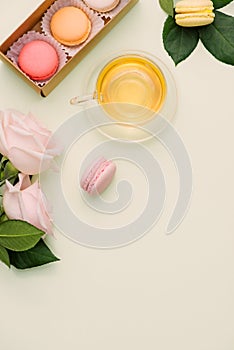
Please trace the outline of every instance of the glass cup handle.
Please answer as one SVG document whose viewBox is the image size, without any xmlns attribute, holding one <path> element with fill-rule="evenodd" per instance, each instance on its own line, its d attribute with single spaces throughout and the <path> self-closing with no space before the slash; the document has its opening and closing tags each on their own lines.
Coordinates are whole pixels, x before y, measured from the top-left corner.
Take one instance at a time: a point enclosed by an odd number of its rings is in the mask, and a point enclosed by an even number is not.
<svg viewBox="0 0 234 350">
<path fill-rule="evenodd" d="M 97 92 L 93 92 L 95 93 L 85 95 L 83 96 L 77 96 L 73 97 L 70 101 L 70 104 L 75 105 L 81 104 L 92 101 L 99 99 L 101 101 L 102 101 L 102 95 L 101 97 L 100 95 L 98 99 L 98 96 Z"/>
</svg>

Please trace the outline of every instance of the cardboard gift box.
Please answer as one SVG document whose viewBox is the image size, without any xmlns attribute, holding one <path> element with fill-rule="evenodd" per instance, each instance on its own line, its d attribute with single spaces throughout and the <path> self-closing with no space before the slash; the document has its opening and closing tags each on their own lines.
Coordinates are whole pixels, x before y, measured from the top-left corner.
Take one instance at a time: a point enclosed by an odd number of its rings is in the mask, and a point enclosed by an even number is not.
<svg viewBox="0 0 234 350">
<path fill-rule="evenodd" d="M 0 58 L 9 66 L 25 81 L 37 92 L 42 96 L 46 97 L 85 56 L 114 26 L 114 25 L 118 23 L 139 0 L 128 0 L 121 10 L 114 15 L 109 17 L 105 15 L 101 17 L 103 21 L 103 26 L 95 35 L 92 39 L 82 46 L 81 50 L 72 57 L 68 57 L 67 61 L 63 67 L 50 79 L 45 84 L 41 86 L 32 80 L 22 72 L 20 68 L 9 59 L 6 54 L 10 47 L 21 37 L 26 33 L 33 30 L 34 31 L 41 32 L 41 21 L 44 14 L 50 6 L 54 4 L 57 0 L 45 0 L 0 46 Z"/>
</svg>

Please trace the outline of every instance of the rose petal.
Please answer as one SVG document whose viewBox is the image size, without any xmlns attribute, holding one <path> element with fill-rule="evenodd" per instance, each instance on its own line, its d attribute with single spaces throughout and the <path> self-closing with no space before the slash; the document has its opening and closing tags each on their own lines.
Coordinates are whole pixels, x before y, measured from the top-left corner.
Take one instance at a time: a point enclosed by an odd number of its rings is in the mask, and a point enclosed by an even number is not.
<svg viewBox="0 0 234 350">
<path fill-rule="evenodd" d="M 42 230 L 43 231 L 50 234 L 52 233 L 52 222 L 48 214 L 47 209 L 45 206 L 42 199 L 39 204 L 37 208 L 38 212 L 37 211 L 37 215 L 39 219 L 39 224 Z"/>
<path fill-rule="evenodd" d="M 5 212 L 9 219 L 24 220 L 25 220 L 24 213 L 22 206 L 20 195 L 21 193 L 18 191 L 13 192 L 5 191 L 3 198 L 3 205 Z"/>
<path fill-rule="evenodd" d="M 3 198 L 3 203 L 5 211 L 9 219 L 15 219 L 24 220 L 28 222 L 37 227 L 43 231 L 47 233 L 52 233 L 52 223 L 49 215 L 47 206 L 46 201 L 44 195 L 39 186 L 38 180 L 31 184 L 27 175 L 23 174 L 19 174 L 19 183 L 14 186 L 8 183 Z M 25 188 L 20 191 L 18 187 Z M 24 187 L 28 184 L 30 184 L 28 187 Z M 11 191 L 8 190 L 9 187 Z M 12 188 L 14 189 L 12 192 Z"/>
<path fill-rule="evenodd" d="M 9 158 L 14 166 L 23 173 L 33 175 L 45 170 L 51 166 L 54 157 L 60 154 L 61 150 L 54 141 L 52 137 L 52 133 L 38 122 L 32 114 L 25 115 L 15 110 L 6 110 L 1 112 L 0 117 L 0 152 Z"/>
<path fill-rule="evenodd" d="M 46 170 L 50 167 L 53 160 L 53 156 L 46 154 L 45 154 L 30 150 L 23 150 L 16 147 L 12 147 L 9 157 L 10 161 L 14 164 L 15 167 L 25 174 L 34 175 Z"/>
<path fill-rule="evenodd" d="M 19 183 L 19 188 L 21 191 L 24 190 L 30 186 L 31 186 L 31 184 L 30 177 L 28 175 L 21 173 L 18 174 L 19 180 L 19 182 L 14 186 L 16 187 Z"/>
</svg>

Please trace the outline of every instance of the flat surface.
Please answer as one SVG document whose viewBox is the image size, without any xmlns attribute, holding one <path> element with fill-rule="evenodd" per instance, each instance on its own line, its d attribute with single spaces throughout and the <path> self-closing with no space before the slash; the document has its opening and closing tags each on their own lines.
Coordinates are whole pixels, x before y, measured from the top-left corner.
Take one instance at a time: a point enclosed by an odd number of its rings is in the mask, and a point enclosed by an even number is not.
<svg viewBox="0 0 234 350">
<path fill-rule="evenodd" d="M 167 197 L 163 213 L 160 219 L 147 235 L 135 243 L 120 249 L 103 251 L 87 248 L 74 243 L 55 229 L 55 239 L 49 238 L 50 247 L 62 260 L 58 263 L 27 271 L 8 270 L 2 264 L 0 270 L 1 289 L 0 336 L 2 350 L 78 349 L 87 350 L 131 349 L 166 350 L 234 350 L 234 240 L 233 229 L 234 167 L 233 158 L 234 140 L 233 136 L 234 124 L 233 89 L 234 68 L 216 61 L 200 44 L 189 59 L 175 67 L 162 46 L 161 33 L 165 17 L 156 0 L 141 0 L 131 11 L 64 80 L 46 99 L 41 98 L 5 65 L 0 62 L 0 108 L 12 107 L 26 113 L 30 110 L 51 129 L 55 130 L 62 123 L 77 112 L 78 108 L 69 105 L 69 98 L 83 93 L 82 87 L 92 66 L 108 54 L 110 50 L 135 49 L 149 51 L 163 60 L 173 73 L 178 87 L 178 110 L 173 124 L 183 139 L 192 161 L 193 173 L 193 198 L 188 212 L 183 222 L 172 235 L 168 236 L 164 232 L 177 196 L 178 178 L 172 161 L 166 150 L 154 140 L 146 145 L 155 154 L 162 165 L 167 187 Z M 1 42 L 40 4 L 39 0 L 21 2 L 12 0 L 11 5 L 2 0 L 0 4 Z M 119 176 L 126 176 L 136 191 L 136 202 L 127 215 L 140 211 L 145 199 L 145 188 L 140 171 L 136 171 L 134 164 L 120 160 L 118 164 Z M 89 132 L 72 151 L 78 158 L 72 158 L 73 165 L 103 138 L 99 135 Z M 87 220 L 97 220 L 97 213 L 91 214 L 88 208 L 84 213 Z M 234 2 L 225 8 L 225 12 L 234 15 Z M 69 166 L 64 171 L 64 182 L 71 177 Z M 76 193 L 75 189 L 71 192 L 67 191 L 72 201 Z M 118 220 L 113 217 L 112 225 L 118 224 Z"/>
</svg>

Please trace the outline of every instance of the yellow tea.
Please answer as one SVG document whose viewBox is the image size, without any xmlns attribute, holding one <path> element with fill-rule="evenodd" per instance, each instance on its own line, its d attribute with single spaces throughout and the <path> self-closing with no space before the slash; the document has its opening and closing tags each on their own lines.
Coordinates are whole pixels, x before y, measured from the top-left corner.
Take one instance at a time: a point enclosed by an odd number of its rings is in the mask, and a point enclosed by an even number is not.
<svg viewBox="0 0 234 350">
<path fill-rule="evenodd" d="M 166 84 L 165 79 L 160 69 L 151 61 L 141 56 L 133 55 L 128 55 L 126 56 L 122 56 L 112 60 L 105 66 L 99 75 L 96 86 L 96 92 L 98 100 L 108 115 L 117 121 L 122 122 L 142 124 L 149 120 L 154 114 L 159 112 L 164 102 L 166 93 Z"/>
</svg>

